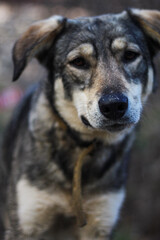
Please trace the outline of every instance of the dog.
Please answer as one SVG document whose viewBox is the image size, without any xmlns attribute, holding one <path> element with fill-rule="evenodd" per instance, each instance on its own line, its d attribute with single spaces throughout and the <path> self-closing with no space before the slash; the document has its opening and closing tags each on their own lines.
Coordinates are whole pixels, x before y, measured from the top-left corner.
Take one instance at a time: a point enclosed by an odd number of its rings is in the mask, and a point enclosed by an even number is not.
<svg viewBox="0 0 160 240">
<path fill-rule="evenodd" d="M 15 44 L 13 51 L 14 72 L 13 81 L 17 80 L 30 60 L 35 57 L 48 70 L 48 78 L 36 84 L 28 90 L 14 113 L 5 135 L 2 149 L 3 153 L 1 161 L 1 223 L 4 240 L 49 240 L 53 239 L 58 240 L 66 239 L 95 240 L 111 239 L 112 232 L 118 220 L 121 207 L 125 197 L 125 187 L 128 170 L 128 157 L 134 138 L 137 125 L 140 119 L 143 108 L 149 96 L 156 87 L 153 59 L 160 46 L 160 12 L 155 10 L 128 9 L 118 14 L 109 14 L 93 17 L 83 17 L 71 20 L 61 16 L 56 16 L 34 23 L 20 38 Z"/>
</svg>

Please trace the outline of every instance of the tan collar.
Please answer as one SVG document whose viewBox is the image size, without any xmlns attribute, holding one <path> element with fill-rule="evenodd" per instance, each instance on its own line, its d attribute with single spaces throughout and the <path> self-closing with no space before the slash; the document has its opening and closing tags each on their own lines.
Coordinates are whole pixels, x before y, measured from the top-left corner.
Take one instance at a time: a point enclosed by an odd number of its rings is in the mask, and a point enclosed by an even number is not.
<svg viewBox="0 0 160 240">
<path fill-rule="evenodd" d="M 81 178 L 82 168 L 84 159 L 94 148 L 94 143 L 91 143 L 88 147 L 84 148 L 78 157 L 76 162 L 75 163 L 73 174 L 72 192 L 72 196 L 73 208 L 77 219 L 77 223 L 79 227 L 82 227 L 86 225 L 87 224 L 86 217 L 83 211 L 82 200 L 82 193 Z M 67 126 L 63 120 L 57 115 L 54 112 L 54 117 L 57 122 L 58 122 L 60 127 L 65 131 L 67 130 Z"/>
<path fill-rule="evenodd" d="M 75 164 L 73 176 L 72 196 L 74 210 L 77 218 L 77 223 L 79 227 L 82 227 L 86 225 L 87 224 L 86 217 L 83 211 L 82 202 L 82 194 L 81 177 L 83 161 L 86 155 L 87 155 L 93 150 L 94 146 L 94 144 L 91 144 L 90 146 L 84 149 L 83 150 L 79 156 Z"/>
</svg>

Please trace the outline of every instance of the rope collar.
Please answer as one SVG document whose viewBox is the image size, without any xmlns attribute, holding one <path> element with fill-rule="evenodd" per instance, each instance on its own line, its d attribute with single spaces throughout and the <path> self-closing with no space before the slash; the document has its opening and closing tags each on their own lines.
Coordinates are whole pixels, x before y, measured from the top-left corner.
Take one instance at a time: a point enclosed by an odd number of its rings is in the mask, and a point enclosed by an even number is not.
<svg viewBox="0 0 160 240">
<path fill-rule="evenodd" d="M 93 151 L 94 147 L 94 143 L 92 141 L 91 143 L 87 143 L 87 147 L 84 148 L 78 157 L 75 163 L 73 174 L 72 191 L 72 199 L 73 209 L 75 213 L 77 221 L 77 225 L 80 227 L 84 227 L 87 224 L 86 217 L 83 211 L 82 197 L 82 193 L 81 176 L 83 163 L 85 156 L 86 156 Z M 60 128 L 66 131 L 68 130 L 68 126 L 54 111 L 54 118 L 59 124 Z"/>
<path fill-rule="evenodd" d="M 72 196 L 73 206 L 77 219 L 78 226 L 81 227 L 85 226 L 87 224 L 86 219 L 86 217 L 83 211 L 82 204 L 82 195 L 81 180 L 81 176 L 83 161 L 86 155 L 87 155 L 93 150 L 94 146 L 92 143 L 91 145 L 83 150 L 79 156 L 75 164 L 73 176 Z"/>
</svg>

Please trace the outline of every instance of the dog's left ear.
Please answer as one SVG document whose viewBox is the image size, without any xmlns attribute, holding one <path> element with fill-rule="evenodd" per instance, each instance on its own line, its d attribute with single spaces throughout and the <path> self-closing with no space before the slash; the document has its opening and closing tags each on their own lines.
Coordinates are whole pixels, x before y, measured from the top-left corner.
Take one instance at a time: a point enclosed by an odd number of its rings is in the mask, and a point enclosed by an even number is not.
<svg viewBox="0 0 160 240">
<path fill-rule="evenodd" d="M 13 50 L 13 58 L 14 68 L 13 81 L 16 81 L 19 77 L 27 64 L 33 57 L 37 57 L 41 53 L 50 48 L 53 42 L 57 35 L 64 27 L 66 20 L 67 19 L 61 16 L 53 16 L 53 17 L 34 23 L 22 36 L 15 44 Z"/>
<path fill-rule="evenodd" d="M 152 47 L 155 47 L 160 49 L 160 11 L 154 10 L 146 10 L 134 9 L 130 8 L 132 9 L 128 9 L 128 12 L 130 16 L 139 26 L 147 37 L 151 40 L 153 45 Z"/>
</svg>

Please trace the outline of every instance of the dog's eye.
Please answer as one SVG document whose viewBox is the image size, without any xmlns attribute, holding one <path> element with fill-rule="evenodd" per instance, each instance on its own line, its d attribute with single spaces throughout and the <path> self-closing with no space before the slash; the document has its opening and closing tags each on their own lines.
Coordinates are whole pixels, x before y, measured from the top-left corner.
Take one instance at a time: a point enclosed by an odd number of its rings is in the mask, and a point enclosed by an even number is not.
<svg viewBox="0 0 160 240">
<path fill-rule="evenodd" d="M 74 66 L 75 67 L 85 69 L 89 68 L 89 65 L 87 61 L 82 57 L 78 57 L 74 59 L 75 60 L 70 61 L 70 65 Z"/>
<path fill-rule="evenodd" d="M 131 62 L 135 60 L 136 60 L 136 59 L 140 54 L 137 52 L 130 50 L 126 50 L 128 51 L 125 51 L 123 58 L 124 61 L 127 62 Z"/>
</svg>

